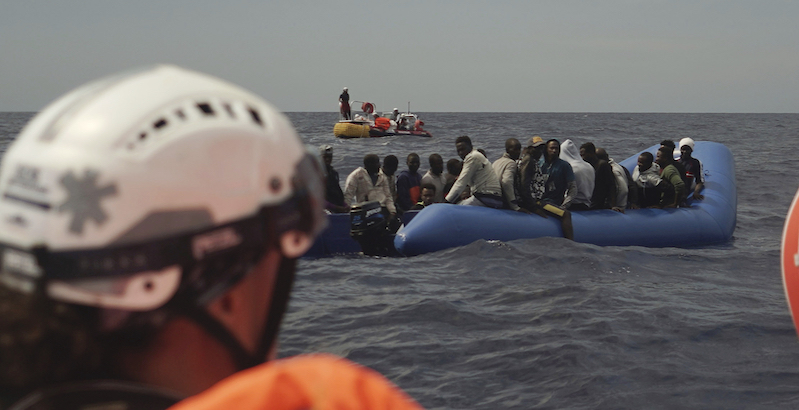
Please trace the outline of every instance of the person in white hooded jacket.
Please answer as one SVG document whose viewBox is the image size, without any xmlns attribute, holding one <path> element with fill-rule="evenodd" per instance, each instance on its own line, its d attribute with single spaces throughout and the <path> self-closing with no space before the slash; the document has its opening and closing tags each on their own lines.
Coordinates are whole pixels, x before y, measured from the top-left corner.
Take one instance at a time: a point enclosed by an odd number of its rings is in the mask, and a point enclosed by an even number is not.
<svg viewBox="0 0 799 410">
<path fill-rule="evenodd" d="M 571 165 L 577 187 L 577 191 L 569 207 L 570 210 L 586 210 L 590 208 L 591 204 L 591 199 L 594 188 L 595 180 L 595 173 L 594 168 L 590 164 L 583 160 L 579 153 L 579 150 L 575 143 L 568 139 L 561 144 L 560 158 Z"/>
<path fill-rule="evenodd" d="M 661 201 L 663 191 L 667 184 L 663 183 L 663 179 L 660 176 L 660 166 L 654 162 L 654 156 L 649 152 L 644 152 L 639 155 L 637 164 L 632 173 L 632 178 L 638 187 L 638 204 L 639 208 L 657 207 Z"/>
</svg>

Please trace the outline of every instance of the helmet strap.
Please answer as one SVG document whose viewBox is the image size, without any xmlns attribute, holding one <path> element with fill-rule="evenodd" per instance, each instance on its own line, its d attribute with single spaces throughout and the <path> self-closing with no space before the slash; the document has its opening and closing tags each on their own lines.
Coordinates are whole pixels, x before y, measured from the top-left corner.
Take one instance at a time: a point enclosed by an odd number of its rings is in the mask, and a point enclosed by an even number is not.
<svg viewBox="0 0 799 410">
<path fill-rule="evenodd" d="M 277 277 L 273 288 L 268 315 L 263 329 L 259 345 L 259 354 L 263 361 L 271 351 L 276 343 L 283 318 L 287 309 L 295 276 L 296 259 L 281 256 Z"/>
<path fill-rule="evenodd" d="M 203 306 L 191 305 L 182 309 L 178 308 L 177 312 L 195 322 L 224 346 L 229 353 L 238 371 L 252 367 L 267 361 L 267 355 L 273 347 L 277 338 L 281 322 L 287 308 L 291 289 L 294 281 L 296 260 L 281 256 L 281 258 L 268 312 L 258 344 L 255 352 L 249 352 L 232 332 L 223 324 L 209 313 Z"/>
<path fill-rule="evenodd" d="M 209 314 L 203 307 L 198 306 L 180 311 L 179 313 L 193 321 L 206 331 L 206 333 L 212 336 L 225 347 L 238 370 L 251 367 L 263 361 L 263 359 L 259 361 L 245 349 L 236 336 L 224 325 L 218 320 Z"/>
</svg>

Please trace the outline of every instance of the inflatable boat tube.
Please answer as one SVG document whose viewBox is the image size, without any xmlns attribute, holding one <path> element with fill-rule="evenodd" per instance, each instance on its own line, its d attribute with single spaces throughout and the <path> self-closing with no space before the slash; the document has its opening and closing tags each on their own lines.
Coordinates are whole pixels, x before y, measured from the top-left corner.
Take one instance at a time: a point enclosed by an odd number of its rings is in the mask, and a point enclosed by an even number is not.
<svg viewBox="0 0 799 410">
<path fill-rule="evenodd" d="M 610 210 L 572 211 L 574 241 L 609 246 L 682 247 L 693 247 L 723 243 L 731 240 L 736 224 L 737 202 L 734 159 L 729 149 L 721 143 L 696 141 L 693 156 L 703 162 L 704 200 L 694 202 L 689 195 L 690 207 L 669 209 L 627 209 L 624 214 Z M 434 204 L 424 209 L 406 226 L 396 234 L 394 245 L 402 255 L 412 256 L 465 245 L 481 239 L 507 241 L 518 239 L 545 237 L 563 237 L 559 219 L 552 217 L 547 218 L 508 210 L 499 210 L 481 207 L 446 204 Z M 631 171 L 637 163 L 639 153 L 619 163 Z M 654 153 L 660 145 L 656 145 L 646 150 Z"/>
<path fill-rule="evenodd" d="M 369 124 L 365 123 L 351 122 L 339 122 L 334 125 L 334 136 L 341 138 L 366 138 L 370 137 L 370 128 Z"/>
</svg>

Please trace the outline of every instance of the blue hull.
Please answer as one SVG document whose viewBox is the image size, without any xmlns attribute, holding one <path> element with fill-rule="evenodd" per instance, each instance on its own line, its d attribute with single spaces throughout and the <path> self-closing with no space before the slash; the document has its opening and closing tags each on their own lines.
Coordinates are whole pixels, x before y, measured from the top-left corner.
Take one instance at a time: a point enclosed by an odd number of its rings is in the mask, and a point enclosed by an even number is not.
<svg viewBox="0 0 799 410">
<path fill-rule="evenodd" d="M 328 217 L 328 227 L 322 232 L 313 245 L 304 256 L 308 258 L 315 258 L 360 253 L 361 249 L 360 245 L 350 236 L 350 214 L 330 214 Z M 419 211 L 410 211 L 405 213 L 402 217 L 403 224 L 408 224 Z"/>
<path fill-rule="evenodd" d="M 583 211 L 572 211 L 572 221 L 575 241 L 608 246 L 685 247 L 701 246 L 726 242 L 731 239 L 736 225 L 737 197 L 734 159 L 728 147 L 718 143 L 700 141 L 695 143 L 694 156 L 702 161 L 705 181 L 704 201 L 693 201 L 690 208 L 626 210 L 624 214 L 609 210 Z M 424 209 L 395 236 L 395 247 L 402 255 L 411 256 L 466 245 L 480 239 L 508 241 L 516 239 L 563 236 L 559 220 L 553 217 L 548 218 L 511 211 L 469 206 L 434 204 Z M 620 163 L 631 171 L 636 164 L 639 153 Z M 647 150 L 654 153 L 658 146 L 654 146 Z"/>
</svg>

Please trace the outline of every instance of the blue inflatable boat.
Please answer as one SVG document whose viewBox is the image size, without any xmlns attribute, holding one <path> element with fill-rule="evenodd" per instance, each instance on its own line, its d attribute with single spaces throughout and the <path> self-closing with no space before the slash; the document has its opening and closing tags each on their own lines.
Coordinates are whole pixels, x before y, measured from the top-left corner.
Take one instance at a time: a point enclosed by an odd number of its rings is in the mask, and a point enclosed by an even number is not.
<svg viewBox="0 0 799 410">
<path fill-rule="evenodd" d="M 572 211 L 574 241 L 609 246 L 685 247 L 692 247 L 722 243 L 730 240 L 736 225 L 737 199 L 734 159 L 729 149 L 720 143 L 698 141 L 695 145 L 693 157 L 702 160 L 704 181 L 703 200 L 694 202 L 689 196 L 690 207 L 669 209 L 628 209 L 624 214 L 610 210 Z M 528 238 L 549 237 L 563 237 L 559 219 L 552 217 L 547 218 L 508 210 L 446 204 L 434 204 L 420 211 L 395 237 L 394 245 L 401 255 L 410 256 L 466 245 L 480 239 L 505 241 Z M 636 165 L 639 153 L 619 163 L 631 171 Z M 659 145 L 645 150 L 654 153 Z"/>
</svg>

